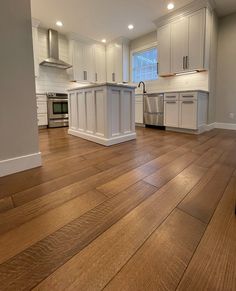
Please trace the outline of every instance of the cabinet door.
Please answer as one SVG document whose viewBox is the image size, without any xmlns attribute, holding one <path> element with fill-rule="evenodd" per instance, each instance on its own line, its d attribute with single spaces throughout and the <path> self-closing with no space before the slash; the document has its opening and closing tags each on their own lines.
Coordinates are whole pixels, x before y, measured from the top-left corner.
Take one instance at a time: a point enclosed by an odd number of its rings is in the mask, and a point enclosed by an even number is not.
<svg viewBox="0 0 236 291">
<path fill-rule="evenodd" d="M 159 75 L 162 76 L 163 76 L 171 74 L 171 25 L 167 25 L 158 29 L 158 45 L 159 61 L 158 59 L 159 67 Z"/>
<path fill-rule="evenodd" d="M 205 9 L 202 9 L 189 16 L 189 44 L 188 65 L 188 69 L 191 70 L 200 69 L 204 68 L 204 58 L 205 36 L 204 32 L 205 28 Z"/>
<path fill-rule="evenodd" d="M 106 52 L 106 64 L 107 78 L 107 82 L 111 83 L 114 82 L 114 51 L 114 46 L 113 44 L 109 44 L 107 47 Z"/>
<path fill-rule="evenodd" d="M 34 63 L 34 69 L 35 77 L 38 77 L 39 75 L 39 67 L 38 50 L 38 29 L 36 27 L 32 27 L 32 31 L 33 47 Z"/>
<path fill-rule="evenodd" d="M 184 71 L 186 68 L 186 58 L 188 55 L 188 17 L 184 17 L 177 21 L 171 24 L 171 69 L 172 73 L 176 73 Z"/>
<path fill-rule="evenodd" d="M 136 96 L 135 99 L 135 123 L 143 124 L 144 123 L 143 116 L 144 115 L 143 108 L 143 96 Z"/>
<path fill-rule="evenodd" d="M 189 129 L 197 129 L 197 101 L 180 101 L 180 105 L 179 126 L 180 128 Z"/>
<path fill-rule="evenodd" d="M 95 45 L 94 48 L 94 52 L 95 70 L 95 82 L 101 83 L 106 82 L 106 54 L 105 47 L 101 45 Z"/>
<path fill-rule="evenodd" d="M 94 59 L 94 53 L 93 46 L 89 44 L 84 44 L 83 47 L 83 58 L 81 62 L 83 65 L 82 77 L 82 81 L 89 82 L 94 82 L 95 80 L 95 73 L 94 66 L 95 68 Z"/>
<path fill-rule="evenodd" d="M 165 101 L 164 104 L 164 125 L 170 127 L 179 127 L 179 101 Z"/>
<path fill-rule="evenodd" d="M 122 44 L 116 43 L 115 42 L 114 49 L 114 73 L 113 80 L 116 84 L 117 83 L 123 82 L 123 49 Z"/>
</svg>

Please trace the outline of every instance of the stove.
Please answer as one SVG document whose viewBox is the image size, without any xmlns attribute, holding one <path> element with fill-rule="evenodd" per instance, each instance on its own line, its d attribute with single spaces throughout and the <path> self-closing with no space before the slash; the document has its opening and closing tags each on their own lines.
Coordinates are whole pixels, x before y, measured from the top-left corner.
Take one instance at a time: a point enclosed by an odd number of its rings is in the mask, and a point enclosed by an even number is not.
<svg viewBox="0 0 236 291">
<path fill-rule="evenodd" d="M 59 127 L 66 127 L 69 125 L 68 110 L 68 95 L 64 93 L 47 93 L 48 103 L 48 127 L 52 128 Z"/>
</svg>

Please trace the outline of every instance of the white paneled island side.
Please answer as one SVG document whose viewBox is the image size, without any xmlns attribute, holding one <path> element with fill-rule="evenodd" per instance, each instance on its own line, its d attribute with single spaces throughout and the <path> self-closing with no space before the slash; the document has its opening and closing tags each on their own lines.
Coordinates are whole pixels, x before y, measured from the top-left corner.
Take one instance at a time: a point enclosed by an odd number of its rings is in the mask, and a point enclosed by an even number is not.
<svg viewBox="0 0 236 291">
<path fill-rule="evenodd" d="M 68 133 L 75 136 L 101 144 L 105 146 L 109 146 L 131 140 L 136 139 L 135 124 L 135 87 L 121 84 L 104 83 L 102 84 L 95 84 L 68 90 L 69 120 L 69 128 Z"/>
</svg>

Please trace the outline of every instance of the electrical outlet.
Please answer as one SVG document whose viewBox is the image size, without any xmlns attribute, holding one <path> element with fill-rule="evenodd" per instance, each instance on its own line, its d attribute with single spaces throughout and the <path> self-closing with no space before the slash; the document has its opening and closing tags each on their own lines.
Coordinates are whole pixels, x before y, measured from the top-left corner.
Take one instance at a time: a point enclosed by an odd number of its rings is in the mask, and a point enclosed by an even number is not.
<svg viewBox="0 0 236 291">
<path fill-rule="evenodd" d="M 229 113 L 229 117 L 230 119 L 234 119 L 235 117 L 235 113 Z"/>
</svg>

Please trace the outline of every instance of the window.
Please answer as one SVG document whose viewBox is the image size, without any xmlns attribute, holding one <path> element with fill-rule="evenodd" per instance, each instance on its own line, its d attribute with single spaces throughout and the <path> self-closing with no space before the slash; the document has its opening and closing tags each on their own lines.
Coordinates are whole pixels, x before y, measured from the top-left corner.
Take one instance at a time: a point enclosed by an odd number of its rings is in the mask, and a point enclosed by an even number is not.
<svg viewBox="0 0 236 291">
<path fill-rule="evenodd" d="M 137 83 L 141 81 L 145 81 L 156 80 L 158 77 L 158 52 L 156 47 L 154 47 L 149 49 L 133 53 L 132 58 L 132 72 L 133 82 Z"/>
</svg>

